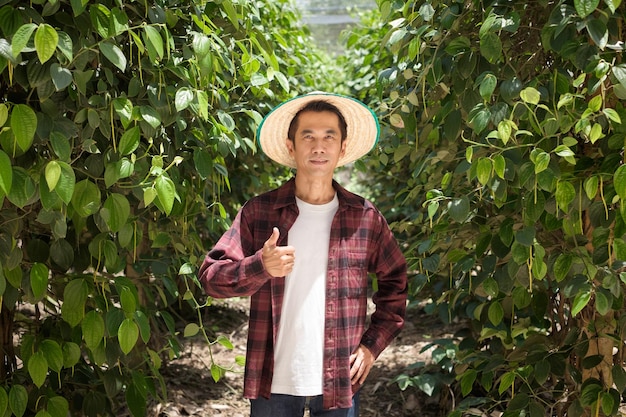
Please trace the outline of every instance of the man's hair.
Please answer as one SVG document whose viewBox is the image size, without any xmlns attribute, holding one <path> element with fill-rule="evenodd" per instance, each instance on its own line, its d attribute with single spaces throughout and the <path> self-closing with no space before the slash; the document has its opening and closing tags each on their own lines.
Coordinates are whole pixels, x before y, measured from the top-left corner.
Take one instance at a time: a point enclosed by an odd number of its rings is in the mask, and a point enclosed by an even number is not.
<svg viewBox="0 0 626 417">
<path fill-rule="evenodd" d="M 336 114 L 339 120 L 339 125 L 341 136 L 341 143 L 345 140 L 347 133 L 347 124 L 344 117 L 339 109 L 335 105 L 323 100 L 314 100 L 303 106 L 294 116 L 289 126 L 288 133 L 288 139 L 295 143 L 295 134 L 297 130 L 299 117 L 303 112 L 330 112 Z"/>
</svg>

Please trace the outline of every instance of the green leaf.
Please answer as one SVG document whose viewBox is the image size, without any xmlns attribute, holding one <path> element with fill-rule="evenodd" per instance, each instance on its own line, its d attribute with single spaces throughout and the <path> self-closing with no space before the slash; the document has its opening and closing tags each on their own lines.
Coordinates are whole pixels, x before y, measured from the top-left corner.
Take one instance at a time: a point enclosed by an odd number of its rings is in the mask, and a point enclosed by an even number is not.
<svg viewBox="0 0 626 417">
<path fill-rule="evenodd" d="M 121 324 L 119 328 L 117 336 L 118 336 L 119 344 L 121 349 L 124 354 L 128 354 L 133 348 L 136 344 L 138 340 L 139 335 L 139 331 L 138 327 L 135 322 L 131 319 L 127 317 Z"/>
<path fill-rule="evenodd" d="M 129 29 L 129 21 L 128 17 L 124 11 L 116 7 L 111 10 L 111 14 L 109 20 L 109 34 L 112 36 L 116 36 L 121 34 Z"/>
<path fill-rule="evenodd" d="M 601 402 L 603 414 L 607 416 L 614 415 L 614 409 L 616 405 L 614 397 L 608 392 L 603 392 L 602 395 Z"/>
<path fill-rule="evenodd" d="M 32 108 L 24 104 L 19 104 L 14 106 L 11 113 L 10 125 L 18 147 L 24 152 L 28 150 L 32 145 L 37 127 L 37 117 Z"/>
<path fill-rule="evenodd" d="M 598 196 L 598 188 L 600 181 L 598 177 L 599 176 L 593 175 L 592 176 L 586 179 L 584 184 L 583 187 L 585 190 L 585 195 L 586 193 L 588 199 L 593 201 L 596 197 L 597 194 Z"/>
<path fill-rule="evenodd" d="M 53 63 L 50 67 L 50 74 L 54 85 L 57 91 L 63 90 L 64 89 L 71 84 L 73 80 L 72 73 L 66 68 L 61 67 L 58 63 Z"/>
<path fill-rule="evenodd" d="M 41 299 L 45 293 L 48 285 L 49 271 L 48 267 L 44 264 L 35 262 L 32 267 L 30 271 L 30 281 L 31 287 L 33 294 L 36 299 Z"/>
<path fill-rule="evenodd" d="M 11 410 L 16 417 L 22 417 L 26 411 L 28 400 L 28 393 L 25 387 L 21 385 L 13 385 L 10 390 L 8 395 L 9 399 L 9 406 Z"/>
<path fill-rule="evenodd" d="M 612 72 L 616 79 L 618 80 L 622 87 L 626 89 L 626 64 L 620 64 L 612 67 Z"/>
<path fill-rule="evenodd" d="M 544 407 L 540 402 L 536 401 L 532 401 L 529 405 L 529 417 L 544 417 L 546 413 L 546 411 Z"/>
<path fill-rule="evenodd" d="M 210 369 L 213 380 L 217 383 L 221 379 L 222 375 L 222 371 L 220 367 L 217 364 L 213 363 L 212 362 Z"/>
<path fill-rule="evenodd" d="M 100 50 L 103 54 L 109 61 L 123 72 L 125 72 L 127 64 L 127 61 L 126 57 L 119 47 L 107 41 L 105 41 L 100 44 Z"/>
<path fill-rule="evenodd" d="M 599 6 L 600 0 L 574 0 L 574 4 L 576 11 L 581 18 L 585 18 L 589 15 Z"/>
<path fill-rule="evenodd" d="M 623 239 L 619 238 L 615 238 L 613 242 L 613 249 L 616 259 L 623 261 L 626 261 L 626 243 Z"/>
<path fill-rule="evenodd" d="M 35 34 L 34 44 L 39 60 L 42 64 L 48 61 L 54 54 L 58 44 L 59 37 L 57 31 L 49 24 L 44 23 L 39 25 Z"/>
<path fill-rule="evenodd" d="M 179 268 L 178 274 L 181 275 L 189 275 L 194 274 L 195 270 L 195 269 L 192 263 L 186 262 Z"/>
<path fill-rule="evenodd" d="M 604 315 L 608 313 L 611 309 L 611 303 L 608 298 L 606 294 L 601 291 L 597 291 L 595 295 L 595 305 L 596 309 L 599 314 Z"/>
<path fill-rule="evenodd" d="M 605 136 L 602 130 L 602 126 L 598 123 L 594 123 L 592 126 L 591 130 L 589 133 L 589 140 L 593 143 L 597 142 L 597 141 Z"/>
<path fill-rule="evenodd" d="M 572 311 L 571 313 L 573 317 L 577 315 L 589 302 L 591 298 L 591 292 L 587 289 L 586 289 L 576 295 L 572 303 Z"/>
<path fill-rule="evenodd" d="M 11 191 L 12 184 L 13 180 L 13 173 L 11 160 L 7 154 L 4 151 L 0 150 L 0 189 L 5 195 L 9 195 Z"/>
<path fill-rule="evenodd" d="M 487 74 L 482 80 L 479 88 L 479 92 L 482 98 L 486 101 L 490 100 L 491 97 L 497 85 L 497 78 L 492 74 Z"/>
<path fill-rule="evenodd" d="M 0 387 L 0 415 L 4 416 L 6 412 L 9 405 L 9 400 L 8 395 L 4 388 L 5 387 Z"/>
<path fill-rule="evenodd" d="M 17 57 L 27 45 L 33 33 L 38 26 L 34 23 L 28 23 L 20 26 L 13 36 L 11 44 L 11 51 L 13 56 Z"/>
<path fill-rule="evenodd" d="M 180 112 L 187 108 L 193 101 L 194 97 L 194 93 L 190 88 L 186 87 L 182 87 L 176 92 L 175 99 L 175 107 L 177 112 Z"/>
<path fill-rule="evenodd" d="M 85 316 L 82 321 L 81 327 L 84 341 L 88 348 L 95 349 L 103 340 L 105 333 L 105 324 L 101 313 L 91 309 Z"/>
<path fill-rule="evenodd" d="M 626 389 L 626 371 L 623 367 L 619 366 L 614 366 L 611 371 L 614 383 L 619 391 L 622 392 Z"/>
<path fill-rule="evenodd" d="M 524 227 L 515 232 L 514 237 L 515 235 L 515 241 L 524 246 L 529 247 L 533 245 L 536 236 L 536 232 L 534 227 Z"/>
<path fill-rule="evenodd" d="M 598 96 L 593 97 L 588 103 L 587 107 L 590 112 L 595 113 L 599 111 L 600 111 L 603 101 L 603 97 L 600 95 L 596 95 Z"/>
<path fill-rule="evenodd" d="M 127 221 L 130 215 L 130 204 L 125 196 L 121 194 L 112 193 L 105 202 L 101 211 L 101 214 L 111 232 L 118 232 Z"/>
<path fill-rule="evenodd" d="M 480 38 L 480 49 L 481 55 L 491 63 L 499 62 L 502 56 L 502 43 L 499 36 L 496 34 L 491 32 L 486 34 Z"/>
<path fill-rule="evenodd" d="M 512 128 L 512 122 L 508 120 L 503 120 L 498 123 L 497 130 L 499 139 L 506 145 L 511 137 L 513 131 Z"/>
<path fill-rule="evenodd" d="M 568 208 L 571 202 L 575 199 L 576 195 L 576 191 L 574 187 L 570 182 L 566 181 L 558 181 L 555 194 L 555 196 L 559 210 L 560 209 L 565 213 L 569 212 Z"/>
<path fill-rule="evenodd" d="M 499 178 L 504 179 L 505 177 L 506 165 L 506 161 L 504 157 L 500 154 L 496 155 L 492 158 L 493 161 L 494 171 Z"/>
<path fill-rule="evenodd" d="M 135 296 L 131 290 L 127 286 L 123 286 L 120 295 L 120 301 L 122 308 L 125 313 L 130 314 L 134 313 L 136 309 L 136 304 L 137 304 Z"/>
<path fill-rule="evenodd" d="M 234 345 L 232 343 L 226 336 L 222 335 L 221 335 L 217 337 L 216 342 L 218 343 L 224 347 L 229 350 L 233 350 L 234 349 Z"/>
<path fill-rule="evenodd" d="M 20 267 L 16 267 L 12 269 L 5 269 L 4 271 L 4 275 L 7 281 L 15 288 L 21 288 L 22 274 L 21 268 Z"/>
<path fill-rule="evenodd" d="M 233 25 L 235 29 L 239 29 L 239 19 L 232 1 L 228 0 L 224 0 L 221 4 L 229 20 Z"/>
<path fill-rule="evenodd" d="M 22 208 L 27 205 L 35 194 L 36 190 L 34 182 L 26 170 L 20 167 L 14 167 L 13 172 L 13 176 L 11 188 L 11 191 L 8 195 L 9 201 L 18 207 Z"/>
<path fill-rule="evenodd" d="M 28 361 L 28 370 L 29 374 L 35 385 L 39 388 L 43 385 L 47 376 L 48 366 L 47 362 L 42 352 L 38 351 L 32 355 Z"/>
<path fill-rule="evenodd" d="M 501 378 L 498 390 L 499 394 L 501 395 L 512 386 L 515 380 L 516 376 L 514 372 L 513 371 L 509 371 L 504 374 Z"/>
<path fill-rule="evenodd" d="M 151 26 L 147 24 L 144 28 L 146 37 L 145 38 L 146 42 L 146 46 L 148 50 L 152 55 L 156 54 L 159 59 L 162 59 L 164 55 L 164 51 L 163 40 L 158 30 Z"/>
<path fill-rule="evenodd" d="M 97 213 L 100 207 L 101 199 L 101 195 L 100 190 L 97 185 L 86 179 L 79 182 L 75 185 L 71 201 L 72 206 L 78 215 L 82 217 L 87 217 L 96 213 Z"/>
<path fill-rule="evenodd" d="M 126 403 L 131 412 L 133 417 L 145 417 L 146 411 L 146 407 L 147 403 L 145 393 L 142 391 L 145 389 L 137 387 L 137 384 L 131 384 L 126 391 L 125 395 Z"/>
<path fill-rule="evenodd" d="M 546 198 L 542 192 L 537 192 L 536 198 L 531 194 L 526 196 L 526 201 L 524 205 L 524 219 L 528 222 L 533 223 L 537 221 L 546 210 Z"/>
<path fill-rule="evenodd" d="M 144 343 L 148 343 L 151 335 L 151 331 L 150 322 L 147 316 L 140 310 L 136 310 L 133 315 L 134 319 L 138 326 L 140 331 L 140 335 Z"/>
<path fill-rule="evenodd" d="M 156 178 L 155 183 L 155 187 L 157 194 L 159 200 L 163 207 L 164 212 L 168 215 L 170 214 L 173 207 L 174 201 L 177 196 L 175 186 L 173 182 L 170 178 L 165 175 L 161 175 Z"/>
<path fill-rule="evenodd" d="M 195 323 L 190 323 L 185 326 L 184 333 L 184 337 L 193 337 L 193 336 L 197 335 L 200 330 L 200 327 Z"/>
<path fill-rule="evenodd" d="M 520 97 L 525 103 L 537 105 L 539 102 L 541 97 L 539 91 L 532 87 L 527 87 L 520 92 Z"/>
<path fill-rule="evenodd" d="M 485 157 L 481 157 L 477 162 L 476 169 L 476 173 L 478 181 L 483 185 L 488 184 L 491 178 L 492 172 L 492 159 Z"/>
<path fill-rule="evenodd" d="M 499 286 L 496 280 L 491 277 L 487 277 L 481 284 L 482 287 L 487 295 L 491 297 L 495 297 L 498 295 L 499 291 Z"/>
<path fill-rule="evenodd" d="M 91 23 L 98 33 L 103 39 L 107 39 L 109 36 L 109 26 L 111 13 L 109 9 L 103 4 L 96 2 L 90 9 L 90 15 Z"/>
<path fill-rule="evenodd" d="M 236 125 L 231 115 L 221 110 L 218 110 L 218 117 L 222 125 L 230 132 L 234 131 L 236 129 Z"/>
<path fill-rule="evenodd" d="M 63 353 L 61 348 L 57 342 L 50 339 L 46 339 L 41 342 L 39 349 L 43 354 L 48 364 L 48 367 L 55 372 L 60 372 L 63 366 Z"/>
<path fill-rule="evenodd" d="M 613 178 L 613 182 L 615 190 L 622 201 L 626 201 L 626 165 L 620 165 L 615 172 Z"/>
<path fill-rule="evenodd" d="M 550 163 L 550 154 L 547 153 L 543 151 L 541 151 L 537 153 L 535 158 L 533 162 L 534 162 L 535 166 L 535 174 L 545 171 L 548 167 Z"/>
<path fill-rule="evenodd" d="M 133 112 L 133 104 L 128 98 L 124 97 L 120 97 L 113 100 L 113 107 L 116 113 L 120 119 L 124 128 L 128 128 L 129 125 L 132 120 Z"/>
<path fill-rule="evenodd" d="M 534 375 L 536 380 L 539 385 L 543 385 L 547 380 L 547 379 L 550 374 L 551 367 L 550 362 L 546 359 L 542 359 L 534 364 Z"/>
<path fill-rule="evenodd" d="M 583 386 L 581 395 L 580 400 L 583 406 L 590 406 L 598 401 L 599 397 L 603 390 L 603 387 L 598 383 L 593 383 L 593 382 Z"/>
<path fill-rule="evenodd" d="M 60 396 L 55 396 L 53 397 L 49 397 L 47 401 L 47 410 L 49 414 L 53 417 L 66 417 L 69 412 L 69 405 L 68 401 L 64 398 Z"/>
<path fill-rule="evenodd" d="M 161 117 L 157 111 L 153 107 L 147 106 L 139 106 L 139 112 L 142 117 L 149 125 L 155 129 L 161 125 Z"/>
<path fill-rule="evenodd" d="M 61 174 L 58 182 L 55 188 L 55 192 L 61 199 L 65 204 L 69 204 L 71 200 L 75 187 L 75 174 L 73 169 L 68 163 L 59 161 L 57 162 L 61 169 Z"/>
<path fill-rule="evenodd" d="M 62 315 L 63 319 L 72 327 L 76 326 L 83 320 L 85 304 L 86 303 L 89 292 L 88 286 L 84 279 L 72 279 L 66 286 L 63 294 Z"/>
<path fill-rule="evenodd" d="M 602 109 L 602 112 L 608 119 L 617 124 L 621 124 L 621 118 L 618 112 L 613 109 L 609 108 L 604 108 L 606 109 Z"/>
<path fill-rule="evenodd" d="M 455 221 L 459 223 L 463 222 L 468 218 L 470 209 L 470 205 L 469 200 L 466 195 L 461 197 L 462 198 L 457 198 L 450 201 L 448 210 L 451 218 Z"/>
<path fill-rule="evenodd" d="M 468 395 L 472 391 L 477 375 L 477 371 L 473 369 L 468 369 L 462 374 L 461 381 L 461 392 L 464 397 Z"/>
<path fill-rule="evenodd" d="M 71 37 L 67 33 L 63 32 L 58 32 L 59 39 L 57 47 L 67 59 L 70 63 L 74 59 L 73 50 L 73 42 Z"/>
<path fill-rule="evenodd" d="M 45 171 L 45 177 L 48 188 L 51 192 L 54 190 L 61 176 L 61 168 L 58 162 L 53 160 L 46 164 Z"/>
<path fill-rule="evenodd" d="M 62 347 L 63 359 L 63 367 L 70 368 L 76 365 L 79 361 L 81 356 L 81 352 L 80 348 L 77 343 L 69 342 L 65 342 Z"/>
<path fill-rule="evenodd" d="M 471 110 L 468 116 L 469 118 L 469 123 L 472 128 L 476 133 L 480 133 L 487 127 L 491 118 L 491 110 L 482 103 L 480 103 Z"/>
<path fill-rule="evenodd" d="M 3 103 L 0 103 L 0 127 L 4 126 L 4 125 L 8 119 L 8 115 L 9 113 L 7 105 Z"/>
<path fill-rule="evenodd" d="M 504 317 L 504 309 L 499 301 L 493 301 L 490 305 L 488 311 L 488 317 L 491 323 L 495 326 L 501 323 Z"/>
</svg>

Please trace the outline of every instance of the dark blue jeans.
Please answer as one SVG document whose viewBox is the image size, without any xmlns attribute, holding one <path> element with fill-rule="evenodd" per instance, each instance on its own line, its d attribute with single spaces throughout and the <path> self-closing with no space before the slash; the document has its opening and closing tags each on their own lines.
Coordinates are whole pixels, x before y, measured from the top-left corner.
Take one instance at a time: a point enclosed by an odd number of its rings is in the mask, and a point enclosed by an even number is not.
<svg viewBox="0 0 626 417">
<path fill-rule="evenodd" d="M 353 405 L 350 409 L 341 408 L 343 409 L 324 410 L 322 406 L 323 402 L 322 396 L 308 397 L 302 397 L 280 394 L 272 394 L 270 399 L 263 398 L 251 400 L 251 417 L 303 417 L 307 402 L 311 417 L 359 417 L 359 393 L 357 392 L 353 397 Z"/>
</svg>

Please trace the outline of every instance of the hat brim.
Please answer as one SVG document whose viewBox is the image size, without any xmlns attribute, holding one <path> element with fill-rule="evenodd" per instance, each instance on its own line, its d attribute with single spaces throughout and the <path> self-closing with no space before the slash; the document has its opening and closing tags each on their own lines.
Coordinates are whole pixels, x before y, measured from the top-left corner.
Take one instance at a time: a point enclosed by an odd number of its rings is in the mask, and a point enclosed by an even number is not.
<svg viewBox="0 0 626 417">
<path fill-rule="evenodd" d="M 286 101 L 274 108 L 262 121 L 257 131 L 257 142 L 263 152 L 274 161 L 291 168 L 296 168 L 295 160 L 290 155 L 286 144 L 289 126 L 296 113 L 311 101 L 322 100 L 334 105 L 340 110 L 347 124 L 347 134 L 345 139 L 346 147 L 345 154 L 339 160 L 336 166 L 343 166 L 360 158 L 366 154 L 377 144 L 380 133 L 380 125 L 374 112 L 362 102 L 353 98 L 336 94 L 316 92 L 296 97 Z"/>
</svg>

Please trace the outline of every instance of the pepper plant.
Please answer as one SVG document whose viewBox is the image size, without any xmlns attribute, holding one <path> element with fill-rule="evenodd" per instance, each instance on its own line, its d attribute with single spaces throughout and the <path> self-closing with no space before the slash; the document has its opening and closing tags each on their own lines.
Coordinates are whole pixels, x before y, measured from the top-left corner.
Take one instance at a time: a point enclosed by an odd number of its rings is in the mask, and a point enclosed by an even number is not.
<svg viewBox="0 0 626 417">
<path fill-rule="evenodd" d="M 199 260 L 223 230 L 240 197 L 270 183 L 269 165 L 259 158 L 250 158 L 256 150 L 253 137 L 261 114 L 305 85 L 317 84 L 320 61 L 311 50 L 307 32 L 299 26 L 298 14 L 286 2 L 256 2 L 172 0 L 0 0 L 0 343 L 3 357 L 0 361 L 0 415 L 17 416 L 115 415 L 124 406 L 135 416 L 145 415 L 147 402 L 164 398 L 167 393 L 159 371 L 163 362 L 176 357 L 181 351 L 182 337 L 202 332 L 208 343 L 230 343 L 222 337 L 216 340 L 202 325 L 203 306 L 211 301 L 201 299 L 194 273 Z M 198 315 L 197 323 L 182 330 L 175 317 L 188 304 Z M 211 364 L 211 374 L 218 380 L 224 371 L 220 364 Z"/>
<path fill-rule="evenodd" d="M 433 363 L 405 373 L 397 380 L 404 388 L 417 387 L 431 395 L 440 394 L 443 408 L 453 416 L 500 413 L 504 416 L 587 415 L 616 415 L 626 386 L 624 366 L 626 266 L 626 167 L 623 160 L 626 135 L 626 64 L 623 60 L 626 6 L 620 0 L 496 1 L 378 1 L 379 9 L 347 38 L 353 92 L 376 107 L 385 121 L 386 130 L 377 155 L 360 166 L 368 172 L 368 184 L 383 184 L 370 190 L 379 206 L 393 217 L 395 229 L 405 242 L 412 272 L 411 290 L 414 301 L 428 300 L 426 309 L 448 323 L 467 323 L 460 332 L 433 343 Z"/>
</svg>

